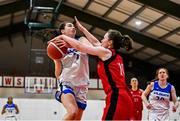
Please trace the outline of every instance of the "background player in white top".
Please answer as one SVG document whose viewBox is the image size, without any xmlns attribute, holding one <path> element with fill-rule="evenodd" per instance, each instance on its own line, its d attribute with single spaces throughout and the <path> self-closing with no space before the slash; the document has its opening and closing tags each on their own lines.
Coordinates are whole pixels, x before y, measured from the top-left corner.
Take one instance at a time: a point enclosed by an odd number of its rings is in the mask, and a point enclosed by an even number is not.
<svg viewBox="0 0 180 121">
<path fill-rule="evenodd" d="M 158 70 L 157 68 L 156 74 L 157 80 L 153 82 L 150 83 L 145 90 L 142 95 L 142 98 L 146 106 L 149 110 L 149 120 L 152 121 L 162 121 L 169 120 L 169 116 L 170 100 L 170 95 L 172 98 L 173 104 L 172 111 L 175 112 L 176 112 L 177 109 L 179 104 L 177 98 L 176 94 L 176 90 L 175 90 L 174 86 L 167 82 L 168 76 L 169 78 L 168 70 L 165 68 L 159 68 Z M 149 100 L 148 102 L 147 97 L 149 94 Z"/>
<path fill-rule="evenodd" d="M 68 52 L 65 56 L 65 57 L 60 60 L 54 60 L 55 66 L 55 75 L 59 82 L 59 88 L 55 95 L 55 97 L 58 101 L 62 103 L 65 108 L 67 112 L 63 118 L 65 120 L 80 120 L 85 109 L 87 104 L 86 105 L 89 80 L 89 70 L 88 57 L 86 53 L 82 53 L 72 48 L 68 48 Z M 76 30 L 75 26 L 72 23 L 68 22 L 64 22 L 60 25 L 59 29 L 60 33 L 64 35 L 68 36 L 72 38 L 75 38 Z M 82 39 L 81 37 L 76 41 L 88 42 L 83 36 Z M 56 40 L 51 39 L 53 40 L 50 40 L 56 42 Z M 61 72 L 62 69 L 62 74 Z"/>
<path fill-rule="evenodd" d="M 17 120 L 15 114 L 19 114 L 19 110 L 17 105 L 13 103 L 13 98 L 12 97 L 8 97 L 8 99 L 7 104 L 4 105 L 1 113 L 2 115 L 5 114 L 6 115 L 5 118 L 7 120 L 12 120 L 10 121 Z"/>
</svg>

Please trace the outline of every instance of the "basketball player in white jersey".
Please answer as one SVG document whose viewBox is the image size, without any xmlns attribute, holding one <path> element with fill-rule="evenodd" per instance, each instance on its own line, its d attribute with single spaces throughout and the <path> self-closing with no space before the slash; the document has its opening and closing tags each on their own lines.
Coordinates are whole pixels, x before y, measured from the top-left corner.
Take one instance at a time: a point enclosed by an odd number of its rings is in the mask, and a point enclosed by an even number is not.
<svg viewBox="0 0 180 121">
<path fill-rule="evenodd" d="M 179 104 L 177 98 L 176 94 L 176 90 L 175 90 L 174 86 L 167 82 L 168 76 L 169 78 L 168 70 L 165 68 L 159 68 L 158 70 L 157 68 L 156 74 L 157 80 L 153 82 L 150 83 L 147 87 L 145 91 L 143 92 L 142 97 L 143 100 L 147 108 L 148 110 L 149 108 L 149 115 L 148 117 L 150 121 L 165 121 L 170 120 L 169 117 L 170 99 L 170 95 L 172 98 L 173 104 L 172 111 L 175 112 L 176 112 L 177 109 Z M 148 102 L 147 97 L 149 94 L 149 100 Z"/>
<path fill-rule="evenodd" d="M 8 99 L 7 104 L 4 105 L 1 113 L 2 115 L 5 114 L 5 121 L 16 121 L 17 120 L 15 114 L 19 114 L 19 110 L 17 105 L 13 103 L 13 98 L 12 97 L 8 97 Z"/>
<path fill-rule="evenodd" d="M 67 112 L 63 118 L 63 120 L 81 120 L 82 115 L 84 110 L 85 110 L 86 106 L 88 88 L 89 80 L 89 70 L 88 57 L 86 53 L 82 53 L 72 48 L 68 48 L 68 52 L 65 56 L 65 57 L 60 60 L 54 60 L 55 66 L 55 75 L 59 82 L 59 88 L 55 95 L 56 100 L 57 100 L 62 103 L 65 108 Z M 76 29 L 72 23 L 68 22 L 65 22 L 60 25 L 59 29 L 60 33 L 66 35 L 75 39 Z M 85 38 L 80 38 L 80 39 L 76 41 L 80 41 L 85 42 Z M 86 43 L 88 42 L 87 40 Z"/>
</svg>

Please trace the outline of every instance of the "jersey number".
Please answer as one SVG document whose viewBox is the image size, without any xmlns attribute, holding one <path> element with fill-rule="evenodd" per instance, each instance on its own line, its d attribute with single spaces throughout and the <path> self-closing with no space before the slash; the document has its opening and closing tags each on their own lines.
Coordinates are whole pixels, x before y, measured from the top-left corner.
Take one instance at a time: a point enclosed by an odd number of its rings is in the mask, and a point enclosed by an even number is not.
<svg viewBox="0 0 180 121">
<path fill-rule="evenodd" d="M 138 98 L 134 98 L 134 102 L 138 102 L 139 99 Z"/>
<path fill-rule="evenodd" d="M 164 98 L 162 97 L 156 96 L 156 100 L 164 100 Z"/>
</svg>

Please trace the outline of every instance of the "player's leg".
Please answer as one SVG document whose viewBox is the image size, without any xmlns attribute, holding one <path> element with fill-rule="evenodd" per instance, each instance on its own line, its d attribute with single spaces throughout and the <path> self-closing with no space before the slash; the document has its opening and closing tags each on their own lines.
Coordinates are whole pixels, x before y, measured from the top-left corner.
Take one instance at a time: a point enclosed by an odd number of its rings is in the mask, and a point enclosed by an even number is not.
<svg viewBox="0 0 180 121">
<path fill-rule="evenodd" d="M 61 101 L 65 108 L 67 112 L 63 118 L 63 120 L 74 120 L 76 117 L 78 111 L 78 107 L 74 97 L 75 96 L 70 93 L 66 94 L 63 93 L 61 96 Z"/>
<path fill-rule="evenodd" d="M 142 120 L 142 111 L 139 111 L 137 115 L 137 120 Z"/>
<path fill-rule="evenodd" d="M 112 103 L 116 103 L 116 105 L 112 108 L 116 108 L 114 110 L 113 116 L 111 120 L 134 120 L 134 108 L 133 103 L 131 98 L 127 92 L 126 90 L 122 89 L 121 88 L 117 97 L 118 98 L 116 102 L 113 101 L 115 100 L 111 100 L 110 103 L 110 105 L 112 105 Z M 109 115 L 108 112 L 107 115 Z M 113 106 L 109 106 L 111 107 Z"/>
<path fill-rule="evenodd" d="M 17 118 L 13 116 L 14 117 L 5 117 L 5 121 L 17 121 Z"/>
<path fill-rule="evenodd" d="M 86 86 L 82 87 L 77 87 L 74 89 L 76 100 L 76 102 L 78 106 L 78 112 L 75 119 L 77 120 L 81 120 L 83 113 L 84 109 L 85 110 L 87 106 L 87 97 L 88 87 Z"/>
<path fill-rule="evenodd" d="M 128 109 L 129 113 L 129 119 L 131 120 L 135 120 L 135 116 L 134 111 L 135 110 L 133 101 L 130 95 L 129 96 L 129 92 L 127 96 L 127 101 L 126 102 L 128 103 L 125 103 L 129 105 L 128 106 L 129 111 Z"/>
<path fill-rule="evenodd" d="M 103 112 L 102 121 L 106 120 L 107 114 L 108 114 L 108 110 L 110 106 L 110 104 L 109 102 L 108 104 L 106 99 L 106 105 Z"/>
<path fill-rule="evenodd" d="M 77 114 L 78 108 L 74 95 L 74 93 L 71 87 L 64 85 L 60 85 L 60 87 L 58 91 L 56 92 L 55 96 L 56 100 L 62 103 L 65 108 L 67 112 L 63 118 L 65 120 L 74 120 Z"/>
<path fill-rule="evenodd" d="M 102 120 L 113 120 L 114 116 L 115 115 L 118 102 L 117 103 L 118 99 L 118 93 L 114 94 L 116 93 L 109 93 L 106 98 L 106 105 L 103 112 Z"/>
<path fill-rule="evenodd" d="M 83 113 L 84 110 L 80 108 L 78 108 L 78 110 L 75 120 L 81 120 Z"/>
</svg>

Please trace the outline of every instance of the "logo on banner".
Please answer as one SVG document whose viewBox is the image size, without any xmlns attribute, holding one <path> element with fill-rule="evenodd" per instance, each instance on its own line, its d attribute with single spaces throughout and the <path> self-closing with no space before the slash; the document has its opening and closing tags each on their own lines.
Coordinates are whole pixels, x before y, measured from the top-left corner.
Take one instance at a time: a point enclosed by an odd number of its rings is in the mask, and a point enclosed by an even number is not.
<svg viewBox="0 0 180 121">
<path fill-rule="evenodd" d="M 53 87 L 51 88 L 56 88 L 57 85 L 56 78 L 48 77 L 31 77 L 15 76 L 16 77 L 12 76 L 0 76 L 0 87 L 18 87 L 22 88 L 30 86 L 31 87 L 32 85 L 32 87 L 37 84 L 38 85 L 42 85 L 46 88 Z"/>
<path fill-rule="evenodd" d="M 24 87 L 24 77 L 14 77 L 14 86 L 17 87 Z"/>
<path fill-rule="evenodd" d="M 13 77 L 11 76 L 4 76 L 3 79 L 3 86 L 9 87 L 13 87 Z"/>
</svg>

